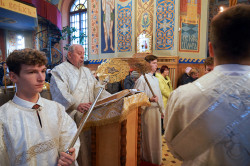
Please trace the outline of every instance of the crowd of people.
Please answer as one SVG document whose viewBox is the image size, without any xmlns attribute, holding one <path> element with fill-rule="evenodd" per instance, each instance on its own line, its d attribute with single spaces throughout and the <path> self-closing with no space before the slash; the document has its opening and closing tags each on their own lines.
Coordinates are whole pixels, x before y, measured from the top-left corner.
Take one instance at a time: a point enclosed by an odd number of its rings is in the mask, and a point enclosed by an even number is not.
<svg viewBox="0 0 250 166">
<path fill-rule="evenodd" d="M 148 54 L 145 59 L 151 70 L 143 75 L 131 69 L 123 84 L 109 84 L 110 88 L 102 92 L 100 99 L 105 98 L 122 89 L 138 89 L 146 94 L 151 105 L 142 108 L 141 121 L 141 160 L 157 165 L 161 165 L 162 159 L 162 135 L 164 131 L 164 137 L 171 152 L 174 156 L 183 161 L 184 166 L 202 166 L 206 165 L 221 166 L 237 166 L 250 166 L 250 134 L 249 130 L 250 122 L 249 100 L 250 70 L 250 6 L 244 5 L 238 5 L 228 9 L 214 17 L 211 23 L 211 27 L 209 47 L 210 56 L 204 61 L 205 75 L 199 78 L 199 69 L 187 67 L 184 74 L 179 78 L 178 88 L 174 90 L 169 76 L 170 68 L 164 64 L 158 71 L 157 56 Z M 46 72 L 46 66 L 47 60 L 44 53 L 33 49 L 16 50 L 9 55 L 6 61 L 9 71 L 9 77 L 16 86 L 17 91 L 13 99 L 0 107 L 0 165 L 74 165 L 87 166 L 91 165 L 91 129 L 86 130 L 81 133 L 73 148 L 67 149 L 72 138 L 75 134 L 83 113 L 87 112 L 94 101 L 101 86 L 102 86 L 93 72 L 83 65 L 84 59 L 84 48 L 78 44 L 74 44 L 69 47 L 66 61 Z M 52 101 L 41 97 L 39 93 L 41 92 L 46 78 L 46 73 L 50 84 L 50 90 L 52 97 Z"/>
</svg>

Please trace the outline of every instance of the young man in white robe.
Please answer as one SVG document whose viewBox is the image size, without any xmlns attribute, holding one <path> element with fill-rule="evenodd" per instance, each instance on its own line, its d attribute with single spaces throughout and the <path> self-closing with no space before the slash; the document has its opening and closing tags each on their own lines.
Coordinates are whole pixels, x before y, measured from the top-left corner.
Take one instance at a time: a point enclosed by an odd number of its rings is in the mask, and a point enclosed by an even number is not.
<svg viewBox="0 0 250 166">
<path fill-rule="evenodd" d="M 162 160 L 162 151 L 161 128 L 161 114 L 159 110 L 160 109 L 157 103 L 158 102 L 162 110 L 164 111 L 163 107 L 164 109 L 163 101 L 158 79 L 154 76 L 152 75 L 156 72 L 157 68 L 157 57 L 153 55 L 146 55 L 145 60 L 150 64 L 151 68 L 151 72 L 146 74 L 145 74 L 156 96 L 153 96 L 145 80 L 143 75 L 139 77 L 140 78 L 136 81 L 134 89 L 135 88 L 145 92 L 149 98 L 150 103 L 151 101 L 151 106 L 149 107 L 141 108 L 143 109 L 142 114 L 141 127 L 142 125 L 142 145 L 141 143 L 142 160 L 148 162 L 155 164 L 160 165 Z"/>
<path fill-rule="evenodd" d="M 83 66 L 84 60 L 84 49 L 80 44 L 75 44 L 70 46 L 67 56 L 67 61 L 66 61 L 55 67 L 52 71 L 52 75 L 50 85 L 50 89 L 53 100 L 58 102 L 62 104 L 65 108 L 68 114 L 79 124 L 81 118 L 84 112 L 88 111 L 92 103 L 95 99 L 98 93 L 101 86 L 97 79 L 93 75 L 89 69 Z M 78 157 L 78 161 L 79 165 L 87 166 L 91 165 L 91 130 L 86 130 L 80 134 L 80 143 L 81 141 L 80 151 Z M 104 90 L 100 95 L 100 99 L 110 96 L 110 93 Z"/>
<path fill-rule="evenodd" d="M 64 107 L 61 104 L 42 98 L 38 92 L 41 92 L 45 82 L 45 77 L 46 69 L 45 65 L 47 61 L 45 54 L 39 51 L 27 48 L 22 50 L 16 50 L 9 55 L 7 59 L 7 65 L 9 69 L 9 74 L 12 81 L 16 84 L 17 90 L 14 98 L 0 107 L 0 166 L 19 165 L 25 166 L 32 165 L 42 166 L 47 165 L 70 165 L 75 163 L 75 159 L 77 156 L 80 144 L 79 139 L 78 140 L 73 148 L 69 149 L 72 155 L 65 153 L 71 141 L 77 130 L 75 123 L 65 111 Z"/>
<path fill-rule="evenodd" d="M 210 56 L 214 57 L 215 66 L 214 70 L 195 81 L 186 85 L 180 87 L 173 92 L 168 102 L 165 118 L 165 137 L 169 148 L 172 153 L 181 160 L 183 160 L 183 165 L 188 166 L 239 166 L 250 166 L 250 102 L 249 98 L 250 92 L 250 15 L 250 5 L 238 5 L 228 9 L 214 17 L 211 23 L 211 30 L 210 37 L 211 41 L 209 45 Z"/>
</svg>

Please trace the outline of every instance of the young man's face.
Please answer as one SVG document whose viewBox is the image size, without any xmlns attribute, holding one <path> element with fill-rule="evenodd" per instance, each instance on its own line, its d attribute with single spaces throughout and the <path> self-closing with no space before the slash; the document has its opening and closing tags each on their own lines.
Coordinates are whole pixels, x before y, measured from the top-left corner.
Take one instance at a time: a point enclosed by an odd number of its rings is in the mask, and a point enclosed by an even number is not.
<svg viewBox="0 0 250 166">
<path fill-rule="evenodd" d="M 19 76 L 16 74 L 12 72 L 10 72 L 10 75 L 13 82 L 16 83 L 17 87 L 17 96 L 21 97 L 23 96 L 28 97 L 32 97 L 36 95 L 40 92 L 42 91 L 45 80 L 46 69 L 45 65 L 40 66 L 38 65 L 27 65 L 23 64 L 21 65 L 21 69 L 19 75 Z"/>
<path fill-rule="evenodd" d="M 84 61 L 84 48 L 82 46 L 78 45 L 76 45 L 72 54 L 70 51 L 68 54 L 68 59 L 72 64 L 78 68 L 79 68 L 83 65 Z"/>
<path fill-rule="evenodd" d="M 213 65 L 206 65 L 205 68 L 205 74 L 206 74 L 212 71 L 214 67 Z"/>
<path fill-rule="evenodd" d="M 152 73 L 156 72 L 157 68 L 157 59 L 156 59 L 150 62 L 151 69 L 151 72 L 154 72 Z"/>
</svg>

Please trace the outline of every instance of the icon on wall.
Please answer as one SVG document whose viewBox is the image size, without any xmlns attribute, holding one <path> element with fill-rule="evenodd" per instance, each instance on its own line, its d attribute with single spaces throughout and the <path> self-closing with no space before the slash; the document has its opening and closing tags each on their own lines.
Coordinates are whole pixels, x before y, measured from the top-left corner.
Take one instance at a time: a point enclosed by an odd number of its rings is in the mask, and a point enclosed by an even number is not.
<svg viewBox="0 0 250 166">
<path fill-rule="evenodd" d="M 150 24 L 149 17 L 149 14 L 148 13 L 144 13 L 142 19 L 142 26 L 145 30 Z"/>
<path fill-rule="evenodd" d="M 151 44 L 152 36 L 150 35 L 144 30 L 137 38 L 137 53 L 149 53 L 153 52 L 151 50 Z"/>
</svg>

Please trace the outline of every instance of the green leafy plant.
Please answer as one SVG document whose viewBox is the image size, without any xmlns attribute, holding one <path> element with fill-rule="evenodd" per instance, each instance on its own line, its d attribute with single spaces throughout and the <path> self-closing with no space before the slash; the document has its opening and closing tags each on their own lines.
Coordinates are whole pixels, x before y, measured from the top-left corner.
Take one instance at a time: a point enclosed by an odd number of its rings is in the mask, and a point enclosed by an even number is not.
<svg viewBox="0 0 250 166">
<path fill-rule="evenodd" d="M 65 26 L 61 31 L 62 34 L 61 39 L 61 40 L 65 40 L 69 39 L 69 44 L 65 44 L 67 45 L 63 47 L 65 49 L 63 50 L 68 50 L 69 46 L 71 45 L 70 43 L 75 40 L 79 39 L 79 41 L 77 41 L 77 43 L 83 45 L 84 39 L 86 37 L 85 33 L 80 32 L 79 35 L 80 36 L 75 36 L 74 33 L 78 31 L 77 30 L 75 27 Z"/>
</svg>

